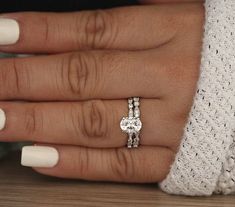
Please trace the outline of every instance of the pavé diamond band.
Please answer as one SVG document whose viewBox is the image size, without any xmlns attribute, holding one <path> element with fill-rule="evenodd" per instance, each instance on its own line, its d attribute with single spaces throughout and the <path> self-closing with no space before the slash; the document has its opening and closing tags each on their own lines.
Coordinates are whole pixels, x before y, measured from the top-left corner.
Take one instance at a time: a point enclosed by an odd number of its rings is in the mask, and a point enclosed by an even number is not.
<svg viewBox="0 0 235 207">
<path fill-rule="evenodd" d="M 128 106 L 129 110 L 128 117 L 123 117 L 120 123 L 120 127 L 122 131 L 128 134 L 127 147 L 130 148 L 136 148 L 139 146 L 140 138 L 139 134 L 142 127 L 142 123 L 140 119 L 140 108 L 139 110 L 140 102 L 140 98 L 138 97 L 128 98 Z"/>
</svg>

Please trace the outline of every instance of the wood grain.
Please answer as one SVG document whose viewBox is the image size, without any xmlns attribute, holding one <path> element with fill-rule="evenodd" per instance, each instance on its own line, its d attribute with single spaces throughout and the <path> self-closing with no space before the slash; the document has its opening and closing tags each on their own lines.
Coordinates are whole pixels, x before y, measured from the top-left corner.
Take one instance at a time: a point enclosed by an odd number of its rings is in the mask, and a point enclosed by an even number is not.
<svg viewBox="0 0 235 207">
<path fill-rule="evenodd" d="M 235 207 L 235 196 L 214 196 L 206 198 L 173 196 L 168 195 L 158 190 L 157 185 L 145 185 L 121 184 L 97 182 L 90 182 L 70 180 L 64 180 L 38 175 L 28 168 L 20 167 L 19 154 L 15 154 L 0 161 L 0 207 L 59 207 L 63 206 L 70 207 L 117 207 L 115 206 L 122 207 L 138 207 L 142 206 L 147 207 L 174 207 Z"/>
</svg>

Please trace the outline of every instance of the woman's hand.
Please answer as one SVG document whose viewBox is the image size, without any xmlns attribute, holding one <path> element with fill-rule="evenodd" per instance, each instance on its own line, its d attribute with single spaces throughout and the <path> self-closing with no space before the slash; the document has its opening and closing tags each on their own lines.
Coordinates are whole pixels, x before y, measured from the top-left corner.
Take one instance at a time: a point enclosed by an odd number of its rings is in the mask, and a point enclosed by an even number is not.
<svg viewBox="0 0 235 207">
<path fill-rule="evenodd" d="M 7 38 L 6 44 L 17 42 L 11 45 L 0 46 L 1 51 L 7 52 L 44 55 L 20 58 L 0 59 L 0 107 L 5 111 L 6 117 L 5 127 L 0 134 L 0 141 L 32 141 L 40 145 L 57 148 L 59 159 L 51 148 L 43 148 L 39 154 L 31 149 L 23 152 L 22 163 L 35 168 L 40 173 L 59 177 L 128 182 L 158 182 L 165 178 L 179 146 L 183 132 L 196 90 L 196 85 L 199 75 L 200 55 L 203 29 L 204 11 L 202 3 L 185 4 L 142 6 L 121 8 L 99 11 L 87 11 L 71 13 L 15 13 L 2 15 L 2 17 L 15 19 L 19 22 L 20 34 L 18 41 L 16 25 L 8 26 L 9 31 L 16 33 L 11 35 L 11 39 Z M 141 132 L 141 147 L 134 149 L 126 149 L 127 135 L 121 132 L 119 124 L 122 117 L 128 114 L 127 97 L 141 97 L 140 101 L 141 119 L 143 123 L 143 128 Z M 0 44 L 5 44 L 3 39 Z M 30 163 L 25 163 L 30 158 Z M 40 158 L 43 163 L 39 164 Z"/>
</svg>

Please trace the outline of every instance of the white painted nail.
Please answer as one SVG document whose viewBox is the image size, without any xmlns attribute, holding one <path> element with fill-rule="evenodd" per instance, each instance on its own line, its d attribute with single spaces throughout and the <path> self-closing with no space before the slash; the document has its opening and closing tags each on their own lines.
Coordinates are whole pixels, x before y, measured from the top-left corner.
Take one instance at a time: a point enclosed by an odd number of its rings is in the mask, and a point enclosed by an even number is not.
<svg viewBox="0 0 235 207">
<path fill-rule="evenodd" d="M 0 18 L 0 45 L 9 45 L 14 44 L 18 41 L 20 33 L 19 25 L 17 21 L 13 19 L 5 18 Z"/>
<path fill-rule="evenodd" d="M 3 130 L 5 126 L 6 122 L 6 116 L 5 112 L 1 109 L 0 110 L 0 130 Z"/>
<path fill-rule="evenodd" d="M 52 168 L 58 163 L 59 159 L 59 155 L 58 151 L 54 148 L 53 147 L 39 146 L 26 146 L 22 148 L 21 165 L 29 167 L 51 168 Z"/>
</svg>

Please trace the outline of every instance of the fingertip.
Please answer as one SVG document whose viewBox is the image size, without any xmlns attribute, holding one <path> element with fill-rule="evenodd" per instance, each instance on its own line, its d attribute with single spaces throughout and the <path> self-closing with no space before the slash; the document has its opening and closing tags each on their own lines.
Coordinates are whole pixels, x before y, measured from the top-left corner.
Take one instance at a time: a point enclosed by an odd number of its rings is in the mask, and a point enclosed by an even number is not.
<svg viewBox="0 0 235 207">
<path fill-rule="evenodd" d="M 59 155 L 58 150 L 52 147 L 42 146 L 24 146 L 22 150 L 21 161 L 21 165 L 26 167 L 41 168 L 53 168 L 58 164 L 59 160 Z"/>
<path fill-rule="evenodd" d="M 0 131 L 4 129 L 6 124 L 6 114 L 4 110 L 0 108 Z"/>
</svg>

